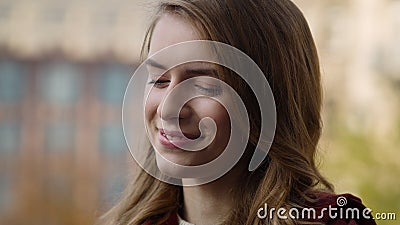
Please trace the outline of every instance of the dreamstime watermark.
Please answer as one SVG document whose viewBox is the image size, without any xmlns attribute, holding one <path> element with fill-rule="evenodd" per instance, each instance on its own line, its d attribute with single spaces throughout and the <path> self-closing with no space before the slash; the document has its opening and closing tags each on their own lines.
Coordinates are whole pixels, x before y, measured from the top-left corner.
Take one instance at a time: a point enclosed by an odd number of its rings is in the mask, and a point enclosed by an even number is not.
<svg viewBox="0 0 400 225">
<path fill-rule="evenodd" d="M 266 202 L 263 207 L 259 208 L 257 212 L 258 218 L 263 219 L 273 219 L 275 216 L 279 219 L 285 220 L 289 218 L 297 220 L 320 220 L 327 217 L 330 219 L 347 219 L 362 220 L 360 219 L 368 220 L 372 219 L 379 220 L 396 220 L 396 213 L 374 213 L 370 208 L 366 208 L 362 209 L 354 207 L 345 207 L 347 204 L 347 199 L 343 196 L 339 196 L 336 201 L 338 207 L 330 205 L 328 207 L 320 208 L 292 208 L 288 209 L 284 208 L 277 208 L 273 207 L 269 208 Z"/>
</svg>

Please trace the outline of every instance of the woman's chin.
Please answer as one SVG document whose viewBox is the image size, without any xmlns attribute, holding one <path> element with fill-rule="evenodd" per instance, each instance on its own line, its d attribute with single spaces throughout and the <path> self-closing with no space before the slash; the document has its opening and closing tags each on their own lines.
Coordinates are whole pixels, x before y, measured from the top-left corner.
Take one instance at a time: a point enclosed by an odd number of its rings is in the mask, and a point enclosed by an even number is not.
<svg viewBox="0 0 400 225">
<path fill-rule="evenodd" d="M 171 177 L 180 179 L 183 178 L 196 178 L 195 174 L 191 174 L 191 171 L 187 168 L 189 167 L 198 166 L 196 165 L 201 165 L 201 164 L 187 160 L 187 156 L 186 158 L 172 153 L 169 154 L 156 154 L 156 159 L 157 167 L 159 168 L 160 172 L 166 175 Z"/>
</svg>

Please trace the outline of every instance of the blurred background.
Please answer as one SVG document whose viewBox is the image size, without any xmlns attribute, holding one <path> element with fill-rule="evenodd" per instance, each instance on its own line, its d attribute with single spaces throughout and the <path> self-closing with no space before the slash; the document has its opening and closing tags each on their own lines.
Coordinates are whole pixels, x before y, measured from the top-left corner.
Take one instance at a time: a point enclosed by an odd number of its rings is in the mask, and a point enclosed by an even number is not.
<svg viewBox="0 0 400 225">
<path fill-rule="evenodd" d="M 21 225 L 85 225 L 94 223 L 95 218 L 111 206 L 116 200 L 134 169 L 133 162 L 124 140 L 121 122 L 122 101 L 125 88 L 139 61 L 139 53 L 152 4 L 144 0 L 89 0 L 85 1 L 29 0 L 0 0 L 0 224 Z M 309 22 L 319 50 L 323 72 L 325 102 L 323 115 L 324 121 L 324 131 L 320 146 L 319 161 L 324 175 L 335 184 L 337 192 L 349 192 L 361 197 L 364 203 L 376 212 L 394 212 L 400 217 L 400 6 L 400 0 L 296 0 Z M 398 220 L 376 221 L 380 224 L 400 224 Z"/>
</svg>

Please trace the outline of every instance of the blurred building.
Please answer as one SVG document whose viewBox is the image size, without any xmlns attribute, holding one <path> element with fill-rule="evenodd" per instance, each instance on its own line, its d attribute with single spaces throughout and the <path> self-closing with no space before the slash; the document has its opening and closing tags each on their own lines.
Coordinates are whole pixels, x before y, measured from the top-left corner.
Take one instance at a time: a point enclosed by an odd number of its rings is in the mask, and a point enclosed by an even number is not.
<svg viewBox="0 0 400 225">
<path fill-rule="evenodd" d="M 97 213 L 108 207 L 115 200 L 125 184 L 131 161 L 123 136 L 121 124 L 121 108 L 125 87 L 137 64 L 148 15 L 152 8 L 151 4 L 144 0 L 118 0 L 114 1 L 98 0 L 79 1 L 37 0 L 0 0 L 0 224 L 33 225 L 92 224 Z M 325 86 L 325 117 L 328 127 L 336 121 L 342 121 L 352 129 L 363 132 L 373 131 L 385 135 L 390 134 L 395 126 L 391 123 L 399 120 L 400 63 L 400 0 L 364 0 L 344 1 L 296 0 L 310 23 L 320 52 Z"/>
<path fill-rule="evenodd" d="M 138 62 L 139 52 L 146 23 L 143 17 L 147 6 L 137 1 L 102 1 L 0 0 L 0 224 L 93 224 L 95 218 L 117 199 L 126 182 L 132 160 L 124 140 L 121 123 L 122 103 L 125 88 Z"/>
<path fill-rule="evenodd" d="M 51 56 L 58 51 L 68 58 L 81 61 L 91 61 L 106 57 L 110 57 L 126 63 L 131 63 L 137 61 L 146 22 L 144 16 L 150 5 L 142 0 L 119 0 L 115 1 L 99 0 L 80 1 L 40 0 L 35 1 L 25 0 L 1 0 L 0 5 L 0 42 L 3 56 L 5 53 L 25 59 L 35 59 L 39 57 Z"/>
</svg>

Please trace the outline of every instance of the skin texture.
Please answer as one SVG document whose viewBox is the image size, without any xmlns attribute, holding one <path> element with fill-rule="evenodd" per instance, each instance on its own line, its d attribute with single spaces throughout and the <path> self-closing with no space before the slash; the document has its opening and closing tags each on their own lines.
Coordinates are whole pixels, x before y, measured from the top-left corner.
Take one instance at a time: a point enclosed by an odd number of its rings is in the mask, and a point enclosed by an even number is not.
<svg viewBox="0 0 400 225">
<path fill-rule="evenodd" d="M 149 95 L 145 107 L 145 116 L 148 129 L 149 138 L 153 144 L 153 147 L 158 150 L 161 156 L 177 164 L 194 166 L 206 163 L 216 158 L 224 149 L 229 139 L 230 133 L 230 119 L 225 109 L 221 104 L 214 100 L 206 97 L 200 97 L 192 100 L 185 104 L 179 115 L 179 122 L 182 132 L 190 134 L 193 138 L 201 135 L 198 126 L 200 119 L 207 117 L 211 118 L 216 122 L 217 128 L 216 137 L 211 144 L 201 151 L 195 152 L 190 152 L 175 148 L 169 148 L 162 144 L 159 139 L 162 120 L 166 126 L 165 129 L 170 130 L 177 130 L 177 128 L 170 126 L 170 121 L 175 117 L 170 113 L 174 104 L 165 104 L 164 113 L 161 113 L 161 104 L 166 95 L 178 84 L 186 79 L 193 77 L 200 77 L 200 81 L 196 83 L 202 88 L 193 91 L 205 92 L 203 88 L 215 88 L 212 84 L 205 81 L 201 81 L 201 75 L 191 74 L 186 74 L 188 67 L 193 68 L 205 67 L 210 68 L 210 65 L 198 63 L 186 64 L 174 68 L 168 71 L 164 74 L 159 74 L 162 69 L 150 65 L 148 68 L 150 74 L 150 78 L 149 82 L 155 85 Z M 219 221 L 221 216 L 229 213 L 229 209 L 233 207 L 233 202 L 228 193 L 231 189 L 238 181 L 240 171 L 245 170 L 245 164 L 239 162 L 231 171 L 221 178 L 213 182 L 200 186 L 183 188 L 183 206 L 179 215 L 191 223 L 200 224 L 215 224 Z M 168 46 L 182 42 L 187 41 L 200 39 L 192 25 L 178 17 L 170 14 L 165 14 L 159 20 L 154 29 L 151 41 L 149 56 L 160 50 Z M 162 172 L 171 173 L 171 168 L 158 160 L 157 161 L 158 166 Z M 215 95 L 220 92 L 212 92 L 211 95 Z M 158 82 L 154 83 L 158 78 Z"/>
<path fill-rule="evenodd" d="M 207 75 L 192 73 L 186 71 L 197 69 L 211 69 L 216 67 L 213 65 L 202 63 L 190 63 L 175 67 L 163 74 L 160 74 L 162 70 L 156 66 L 148 65 L 150 89 L 152 87 L 145 105 L 145 112 L 147 125 L 151 142 L 161 155 L 172 162 L 182 165 L 191 166 L 200 165 L 211 161 L 217 157 L 224 149 L 229 139 L 230 129 L 230 122 L 229 117 L 225 109 L 219 102 L 207 97 L 199 97 L 191 100 L 184 105 L 179 115 L 179 122 L 180 128 L 174 126 L 172 121 L 177 118 L 172 112 L 175 106 L 173 97 L 163 107 L 165 112 L 161 113 L 162 102 L 168 93 L 173 89 L 181 82 L 190 78 L 197 78 L 192 89 L 187 91 L 199 93 L 208 96 L 221 95 L 219 88 L 209 81 L 201 78 Z M 186 41 L 195 40 L 200 40 L 194 29 L 191 25 L 173 16 L 167 14 L 160 19 L 155 28 L 150 47 L 150 55 L 168 46 Z M 189 138 L 193 139 L 200 136 L 199 125 L 200 120 L 206 117 L 210 117 L 215 121 L 218 129 L 216 137 L 212 143 L 203 150 L 195 152 L 185 151 L 175 147 L 168 147 L 160 143 L 160 132 L 163 123 L 165 131 L 177 131 L 180 129 Z M 159 165 L 161 171 L 164 165 Z"/>
</svg>

